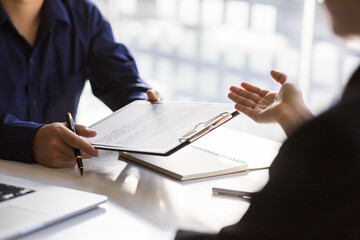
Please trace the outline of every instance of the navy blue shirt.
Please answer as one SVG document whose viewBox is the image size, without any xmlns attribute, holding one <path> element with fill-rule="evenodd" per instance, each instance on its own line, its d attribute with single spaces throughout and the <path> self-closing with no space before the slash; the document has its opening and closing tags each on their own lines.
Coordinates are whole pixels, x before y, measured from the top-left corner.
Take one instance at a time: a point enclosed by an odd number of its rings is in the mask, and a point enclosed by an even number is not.
<svg viewBox="0 0 360 240">
<path fill-rule="evenodd" d="M 80 96 L 86 79 L 89 79 L 95 95 L 114 111 L 136 99 L 146 99 L 146 91 L 150 87 L 140 78 L 133 58 L 124 45 L 115 42 L 109 23 L 102 16 L 98 10 L 91 2 L 84 0 L 45 0 L 41 13 L 41 20 L 34 48 L 18 33 L 7 14 L 0 4 L 0 158 L 28 162 L 33 162 L 31 148 L 33 136 L 37 129 L 44 124 L 55 122 L 64 122 L 65 113 L 70 112 L 75 116 Z"/>
</svg>

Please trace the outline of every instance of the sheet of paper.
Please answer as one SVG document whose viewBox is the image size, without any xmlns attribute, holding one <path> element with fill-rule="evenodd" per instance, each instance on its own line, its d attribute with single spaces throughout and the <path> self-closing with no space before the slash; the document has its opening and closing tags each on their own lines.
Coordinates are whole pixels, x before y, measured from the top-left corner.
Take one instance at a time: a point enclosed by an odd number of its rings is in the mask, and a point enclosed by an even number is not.
<svg viewBox="0 0 360 240">
<path fill-rule="evenodd" d="M 98 135 L 89 142 L 96 147 L 103 148 L 110 148 L 130 151 L 151 152 L 163 154 L 180 145 L 179 138 L 195 128 L 197 124 L 204 122 L 215 117 L 224 112 L 233 113 L 234 109 L 232 104 L 196 103 L 171 102 L 151 103 L 147 101 L 135 101 L 111 115 L 107 118 L 92 126 L 91 129 L 97 131 Z"/>
</svg>

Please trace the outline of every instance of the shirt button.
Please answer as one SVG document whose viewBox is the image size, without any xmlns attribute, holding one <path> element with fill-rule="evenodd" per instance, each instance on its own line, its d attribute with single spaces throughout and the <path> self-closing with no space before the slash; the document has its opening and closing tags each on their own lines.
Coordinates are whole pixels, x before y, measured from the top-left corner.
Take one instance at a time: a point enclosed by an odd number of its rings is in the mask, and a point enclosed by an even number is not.
<svg viewBox="0 0 360 240">
<path fill-rule="evenodd" d="M 35 101 L 32 102 L 32 107 L 35 108 L 37 107 L 37 102 Z"/>
<path fill-rule="evenodd" d="M 31 57 L 30 62 L 31 64 L 35 64 L 35 60 L 32 58 Z"/>
</svg>

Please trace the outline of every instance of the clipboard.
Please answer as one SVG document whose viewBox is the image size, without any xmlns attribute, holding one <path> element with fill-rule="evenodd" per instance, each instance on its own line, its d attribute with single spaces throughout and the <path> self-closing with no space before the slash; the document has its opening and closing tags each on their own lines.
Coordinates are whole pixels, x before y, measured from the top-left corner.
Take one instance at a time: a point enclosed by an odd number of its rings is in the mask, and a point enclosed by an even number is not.
<svg viewBox="0 0 360 240">
<path fill-rule="evenodd" d="M 230 120 L 239 114 L 234 108 L 233 104 L 221 103 L 178 102 L 160 102 L 152 103 L 148 101 L 141 100 L 137 100 L 125 106 L 107 117 L 89 127 L 98 133 L 97 137 L 90 139 L 85 139 L 97 149 L 121 151 L 137 153 L 143 153 L 156 155 L 167 156 L 186 146 Z"/>
</svg>

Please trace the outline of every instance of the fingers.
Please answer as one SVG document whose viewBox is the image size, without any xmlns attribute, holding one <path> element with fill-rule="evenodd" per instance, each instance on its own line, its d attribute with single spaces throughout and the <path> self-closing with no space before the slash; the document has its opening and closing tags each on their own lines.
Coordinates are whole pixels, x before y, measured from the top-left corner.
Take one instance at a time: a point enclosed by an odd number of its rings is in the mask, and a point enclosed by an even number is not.
<svg viewBox="0 0 360 240">
<path fill-rule="evenodd" d="M 98 151 L 80 137 L 71 131 L 67 128 L 65 123 L 53 123 L 42 126 L 38 129 L 35 134 L 33 140 L 32 149 L 32 153 L 35 160 L 39 163 L 49 167 L 58 168 L 66 168 L 75 166 L 76 164 L 73 148 L 77 148 L 84 152 L 84 157 L 89 157 L 98 156 Z M 82 135 L 86 135 L 90 136 L 94 135 L 94 131 L 89 131 L 84 127 L 78 124 L 77 128 Z"/>
<path fill-rule="evenodd" d="M 76 164 L 76 160 L 72 151 L 67 151 L 63 152 L 59 150 L 61 149 L 56 149 L 57 151 L 52 158 L 52 161 L 47 162 L 47 166 L 55 168 L 70 168 L 75 166 Z M 63 149 L 66 150 L 70 150 L 68 149 Z"/>
<path fill-rule="evenodd" d="M 242 89 L 238 87 L 232 86 L 231 88 L 230 86 L 230 91 L 242 97 L 250 100 L 256 103 L 261 99 L 261 96 L 260 96 L 256 93 L 251 92 L 247 90 Z"/>
<path fill-rule="evenodd" d="M 93 157 L 93 156 L 90 155 L 82 151 L 81 150 L 81 155 L 83 159 L 89 159 Z"/>
<path fill-rule="evenodd" d="M 240 85 L 245 89 L 243 89 L 234 86 L 230 87 L 230 91 L 231 91 L 228 96 L 231 100 L 238 104 L 241 104 L 247 107 L 254 108 L 260 100 L 266 96 L 269 92 L 268 90 L 264 90 L 245 82 Z"/>
<path fill-rule="evenodd" d="M 49 139 L 48 141 L 43 143 L 42 145 L 44 145 L 48 144 L 46 148 L 47 149 L 40 149 L 36 157 L 37 162 L 38 162 L 46 166 L 54 168 L 67 168 L 74 167 L 76 164 L 75 158 L 72 149 L 67 145 L 55 139 Z"/>
<path fill-rule="evenodd" d="M 77 148 L 86 153 L 92 156 L 97 157 L 99 153 L 98 154 L 98 150 L 97 150 L 83 139 L 68 129 L 64 126 L 66 129 L 66 131 L 62 131 L 62 132 L 58 134 L 59 138 L 68 145 L 74 148 Z"/>
<path fill-rule="evenodd" d="M 274 80 L 282 85 L 286 82 L 287 78 L 287 75 L 283 74 L 285 73 L 278 72 L 274 70 L 273 69 L 270 73 L 271 76 Z"/>
<path fill-rule="evenodd" d="M 264 90 L 257 87 L 251 84 L 244 82 L 242 84 L 241 82 L 241 87 L 242 87 L 246 90 L 255 94 L 260 95 L 258 96 L 263 97 L 269 92 L 268 90 Z"/>
<path fill-rule="evenodd" d="M 97 135 L 96 131 L 94 131 L 84 126 L 79 124 L 75 124 L 76 132 L 78 135 L 88 138 L 95 137 Z"/>
<path fill-rule="evenodd" d="M 227 97 L 237 104 L 239 104 L 247 107 L 254 108 L 256 106 L 256 102 L 254 102 L 254 101 L 237 94 L 233 92 L 230 92 Z"/>
<path fill-rule="evenodd" d="M 161 101 L 161 97 L 159 92 L 155 90 L 147 90 L 147 95 L 148 99 L 146 100 L 153 102 L 157 102 Z"/>
</svg>

